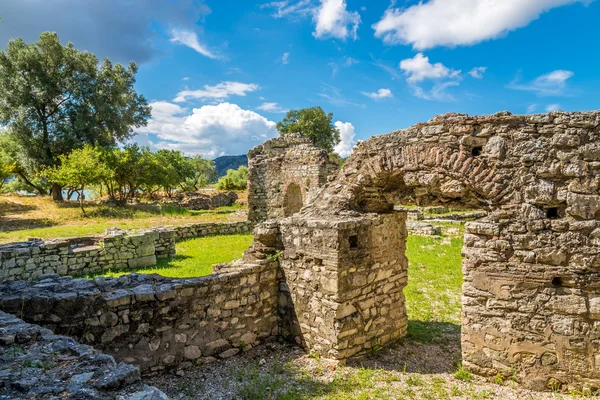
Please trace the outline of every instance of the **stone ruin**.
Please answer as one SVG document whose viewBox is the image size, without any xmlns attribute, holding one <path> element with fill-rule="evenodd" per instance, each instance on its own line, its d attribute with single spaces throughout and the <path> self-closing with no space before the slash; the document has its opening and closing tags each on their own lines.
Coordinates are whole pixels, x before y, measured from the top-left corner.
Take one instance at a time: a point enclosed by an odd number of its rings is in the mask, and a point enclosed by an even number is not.
<svg viewBox="0 0 600 400">
<path fill-rule="evenodd" d="M 0 285 L 0 309 L 97 347 L 149 374 L 227 358 L 261 342 L 283 337 L 328 357 L 344 360 L 387 344 L 406 334 L 407 320 L 403 290 L 408 280 L 405 248 L 407 211 L 393 209 L 396 204 L 460 206 L 487 210 L 485 217 L 467 224 L 463 250 L 462 365 L 477 374 L 514 376 L 528 388 L 543 390 L 560 385 L 600 389 L 600 145 L 600 111 L 521 116 L 502 113 L 478 118 L 460 114 L 444 114 L 408 129 L 373 137 L 359 144 L 341 169 L 337 170 L 325 154 L 297 135 L 271 140 L 249 152 L 249 223 L 258 222 L 253 244 L 240 261 L 216 267 L 213 275 L 194 279 L 172 279 L 131 274 L 117 279 L 97 278 L 93 281 L 50 275 L 37 282 L 11 282 Z"/>
<path fill-rule="evenodd" d="M 443 205 L 478 208 L 488 211 L 487 217 L 467 223 L 463 252 L 462 342 L 463 366 L 484 376 L 515 375 L 526 387 L 541 390 L 563 384 L 600 388 L 600 146 L 600 111 L 569 113 L 558 112 L 542 115 L 516 116 L 506 112 L 484 117 L 472 117 L 461 114 L 446 114 L 404 130 L 377 136 L 358 144 L 340 172 L 312 196 L 313 200 L 297 213 L 275 223 L 281 242 L 280 266 L 297 321 L 293 328 L 307 347 L 323 351 L 327 356 L 343 359 L 380 346 L 404 335 L 407 326 L 403 290 L 407 280 L 407 261 L 405 257 L 406 213 L 394 211 L 394 204 Z M 283 193 L 254 205 L 268 208 L 254 211 L 255 215 L 280 216 Z M 282 179 L 278 170 L 272 176 L 254 173 L 249 176 L 267 183 Z M 277 149 L 277 154 L 298 154 L 298 146 L 287 150 Z M 289 165 L 285 170 L 297 170 L 302 165 Z"/>
</svg>

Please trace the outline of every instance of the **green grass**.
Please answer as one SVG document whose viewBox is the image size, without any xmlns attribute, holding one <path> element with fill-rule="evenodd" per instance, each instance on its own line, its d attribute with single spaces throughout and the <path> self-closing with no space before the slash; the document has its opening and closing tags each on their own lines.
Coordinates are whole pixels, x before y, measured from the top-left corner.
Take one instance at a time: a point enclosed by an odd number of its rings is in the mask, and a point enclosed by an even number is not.
<svg viewBox="0 0 600 400">
<path fill-rule="evenodd" d="M 444 234 L 440 237 L 410 235 L 407 240 L 407 249 L 406 254 L 409 261 L 408 284 L 405 290 L 407 312 L 409 319 L 407 336 L 411 339 L 427 343 L 443 340 L 446 333 L 455 333 L 460 323 L 462 273 L 461 269 L 462 229 L 462 225 L 450 224 L 441 224 Z M 456 232 L 452 234 L 447 234 L 448 228 L 453 228 Z"/>
<path fill-rule="evenodd" d="M 243 253 L 251 244 L 253 239 L 253 234 L 239 235 L 213 236 L 189 240 L 181 242 L 176 245 L 176 250 L 177 256 L 169 260 L 159 260 L 158 264 L 154 267 L 138 269 L 134 271 L 141 274 L 158 274 L 166 277 L 175 278 L 186 278 L 204 276 L 212 273 L 212 265 L 220 263 L 230 262 L 236 259 L 241 258 Z M 116 277 L 133 272 L 130 270 L 125 271 L 113 271 L 100 275 Z"/>
</svg>

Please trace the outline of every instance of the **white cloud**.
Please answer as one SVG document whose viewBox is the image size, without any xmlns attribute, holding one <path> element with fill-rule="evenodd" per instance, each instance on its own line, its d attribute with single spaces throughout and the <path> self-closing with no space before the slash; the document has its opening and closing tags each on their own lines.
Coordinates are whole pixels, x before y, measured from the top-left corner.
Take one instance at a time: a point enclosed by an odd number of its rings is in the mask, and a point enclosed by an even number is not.
<svg viewBox="0 0 600 400">
<path fill-rule="evenodd" d="M 297 1 L 283 0 L 262 4 L 260 8 L 272 8 L 276 11 L 271 15 L 276 18 L 290 17 L 291 18 L 301 18 L 311 16 L 315 24 L 315 30 L 312 35 L 317 38 L 335 38 L 344 40 L 350 37 L 355 40 L 357 39 L 357 29 L 361 22 L 360 14 L 355 11 L 349 12 L 347 8 L 346 0 L 303 0 Z"/>
<path fill-rule="evenodd" d="M 279 106 L 278 103 L 272 102 L 265 102 L 256 108 L 258 109 L 258 110 L 275 113 L 284 113 L 289 111 Z"/>
<path fill-rule="evenodd" d="M 356 135 L 354 126 L 348 122 L 335 121 L 334 126 L 340 131 L 340 137 L 341 141 L 334 147 L 334 151 L 342 157 L 344 158 L 350 156 L 352 149 L 356 142 L 354 139 Z"/>
<path fill-rule="evenodd" d="M 425 100 L 448 101 L 455 101 L 455 97 L 445 91 L 451 87 L 459 86 L 460 83 L 456 81 L 448 81 L 434 84 L 431 89 L 427 91 L 422 88 L 418 86 L 412 86 L 413 93 L 415 96 Z"/>
<path fill-rule="evenodd" d="M 345 67 L 349 67 L 355 64 L 358 64 L 359 62 L 360 61 L 356 59 L 348 56 L 344 58 L 344 65 Z"/>
<path fill-rule="evenodd" d="M 264 8 L 272 8 L 276 9 L 275 13 L 271 15 L 276 18 L 280 18 L 288 16 L 307 16 L 315 14 L 315 6 L 313 0 L 302 0 L 297 2 L 285 1 L 276 1 L 268 3 L 263 4 L 259 7 Z"/>
<path fill-rule="evenodd" d="M 375 100 L 385 98 L 389 98 L 393 97 L 393 95 L 390 89 L 382 88 L 375 92 L 359 92 L 362 94 Z"/>
<path fill-rule="evenodd" d="M 212 52 L 204 45 L 200 43 L 197 35 L 195 32 L 188 30 L 172 29 L 170 33 L 171 33 L 171 37 L 170 41 L 173 43 L 181 44 L 191 48 L 197 52 L 207 57 L 214 59 L 220 58 L 221 57 Z"/>
<path fill-rule="evenodd" d="M 213 86 L 204 85 L 204 89 L 196 90 L 186 90 L 179 92 L 173 102 L 185 102 L 188 98 L 199 99 L 203 99 L 222 100 L 227 98 L 232 95 L 242 96 L 246 96 L 246 93 L 255 91 L 259 89 L 259 85 L 253 83 L 249 84 L 229 81 L 225 81 Z"/>
<path fill-rule="evenodd" d="M 355 11 L 351 12 L 346 10 L 346 0 L 321 0 L 321 5 L 313 18 L 316 23 L 315 32 L 312 34 L 317 38 L 327 38 L 331 37 L 344 40 L 349 37 L 357 40 L 357 30 L 361 20 L 359 13 Z"/>
<path fill-rule="evenodd" d="M 290 53 L 289 52 L 285 52 L 282 56 L 280 60 L 282 64 L 288 64 L 289 62 L 289 57 Z"/>
<path fill-rule="evenodd" d="M 189 77 L 186 77 L 182 78 L 182 80 L 186 81 L 190 79 Z"/>
<path fill-rule="evenodd" d="M 427 2 L 421 2 L 405 9 L 387 8 L 381 20 L 372 26 L 375 31 L 375 36 L 390 44 L 412 44 L 415 49 L 424 50 L 439 46 L 445 46 L 452 47 L 462 45 L 473 45 L 483 41 L 497 38 L 505 35 L 509 32 L 526 26 L 545 12 L 556 7 L 577 3 L 589 4 L 595 0 L 440 0 L 431 0 Z"/>
<path fill-rule="evenodd" d="M 551 112 L 560 110 L 560 105 L 558 104 L 550 104 L 546 106 L 546 110 L 547 112 Z"/>
<path fill-rule="evenodd" d="M 476 67 L 469 71 L 469 75 L 477 79 L 481 79 L 483 78 L 483 74 L 487 71 L 487 67 Z"/>
<path fill-rule="evenodd" d="M 189 110 L 168 102 L 161 101 L 152 103 L 153 115 L 146 127 L 140 128 L 137 132 L 148 137 L 152 134 L 157 136 L 160 141 L 151 143 L 153 147 L 179 150 L 187 154 L 201 154 L 210 158 L 228 154 L 233 155 L 246 153 L 250 148 L 267 140 L 277 135 L 275 123 L 252 111 L 242 109 L 238 105 L 225 102 L 217 105 L 207 105 Z M 145 140 L 143 136 L 139 140 Z"/>
<path fill-rule="evenodd" d="M 540 76 L 536 78 L 531 82 L 525 83 L 519 83 L 520 79 L 520 74 L 507 86 L 510 88 L 516 90 L 532 91 L 539 95 L 563 95 L 567 82 L 575 74 L 571 71 L 563 70 L 556 70 Z"/>
<path fill-rule="evenodd" d="M 402 60 L 399 65 L 400 69 L 408 76 L 407 82 L 412 83 L 420 82 L 426 79 L 457 78 L 462 71 L 450 69 L 440 63 L 431 64 L 428 57 L 424 56 L 422 53 L 418 53 L 415 57 L 408 59 Z"/>
<path fill-rule="evenodd" d="M 527 113 L 529 113 L 530 114 L 535 112 L 537 108 L 537 104 L 532 104 L 527 107 Z"/>
</svg>

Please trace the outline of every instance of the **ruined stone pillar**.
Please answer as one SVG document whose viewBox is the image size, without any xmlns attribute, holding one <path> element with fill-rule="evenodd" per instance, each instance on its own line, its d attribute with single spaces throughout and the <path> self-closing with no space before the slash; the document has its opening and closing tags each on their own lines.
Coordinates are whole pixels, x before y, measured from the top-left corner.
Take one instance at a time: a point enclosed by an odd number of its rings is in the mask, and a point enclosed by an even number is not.
<svg viewBox="0 0 600 400">
<path fill-rule="evenodd" d="M 279 261 L 293 306 L 296 340 L 310 350 L 318 351 L 324 356 L 339 359 L 344 359 L 372 348 L 377 348 L 405 335 L 407 323 L 403 290 L 407 282 L 407 260 L 405 256 L 406 213 L 364 214 L 356 218 L 333 217 L 325 219 L 311 219 L 304 217 L 291 217 L 279 222 L 285 251 Z"/>
</svg>

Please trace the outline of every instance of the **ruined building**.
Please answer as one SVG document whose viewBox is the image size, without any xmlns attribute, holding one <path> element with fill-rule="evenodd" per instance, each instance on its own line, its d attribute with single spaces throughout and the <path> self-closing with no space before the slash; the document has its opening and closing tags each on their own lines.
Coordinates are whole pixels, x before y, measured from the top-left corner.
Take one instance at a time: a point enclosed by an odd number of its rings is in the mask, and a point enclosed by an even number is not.
<svg viewBox="0 0 600 400">
<path fill-rule="evenodd" d="M 503 113 L 480 117 L 455 114 L 441 115 L 411 128 L 373 137 L 359 144 L 341 169 L 337 170 L 325 153 L 298 136 L 288 136 L 267 142 L 249 152 L 249 219 L 256 224 L 254 243 L 239 262 L 216 267 L 213 275 L 188 280 L 136 275 L 90 280 L 51 275 L 36 282 L 17 281 L 0 284 L 0 310 L 91 345 L 141 369 L 142 373 L 153 373 L 231 357 L 256 343 L 283 337 L 330 357 L 343 360 L 379 347 L 405 335 L 407 322 L 403 290 L 408 280 L 405 252 L 406 212 L 394 211 L 394 204 L 453 205 L 487 209 L 486 217 L 467 223 L 463 250 L 462 365 L 480 375 L 493 376 L 499 373 L 512 376 L 529 388 L 543 390 L 562 384 L 600 389 L 600 142 L 600 111 L 520 116 Z M 34 250 L 14 247 L 2 254 L 1 268 L 35 269 L 40 262 L 53 263 L 66 257 L 88 269 L 96 268 L 93 256 L 71 256 L 69 248 L 33 259 Z M 139 253 L 159 257 L 160 242 Z M 98 257 L 109 260 L 110 253 L 99 249 Z"/>
</svg>

